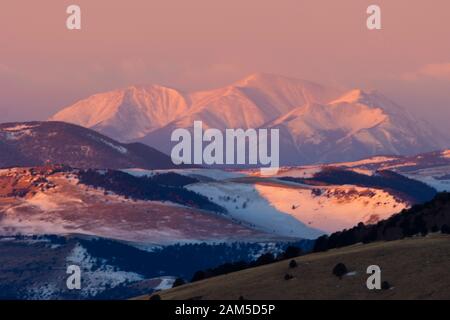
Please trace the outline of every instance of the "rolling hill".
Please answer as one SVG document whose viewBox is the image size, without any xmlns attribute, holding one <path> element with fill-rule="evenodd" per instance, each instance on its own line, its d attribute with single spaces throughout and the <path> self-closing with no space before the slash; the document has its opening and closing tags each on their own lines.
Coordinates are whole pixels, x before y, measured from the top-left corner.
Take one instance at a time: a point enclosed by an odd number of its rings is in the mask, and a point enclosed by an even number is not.
<svg viewBox="0 0 450 320">
<path fill-rule="evenodd" d="M 105 168 L 116 169 L 141 167 L 139 168 L 158 169 L 175 167 L 169 157 L 158 151 L 145 145 L 137 143 L 123 144 L 109 138 L 92 130 L 76 125 L 60 122 L 29 122 L 25 123 L 10 123 L 0 124 L 0 168 L 26 166 L 39 166 L 47 164 L 64 164 L 79 168 Z"/>
<path fill-rule="evenodd" d="M 296 258 L 297 268 L 289 268 L 289 260 L 245 270 L 192 283 L 157 293 L 163 300 L 237 300 L 241 297 L 248 300 L 297 300 L 336 299 L 340 300 L 355 299 L 381 300 L 414 299 L 450 299 L 450 279 L 447 274 L 450 267 L 450 235 L 433 235 L 432 236 L 415 238 L 389 242 L 378 242 L 365 245 L 357 245 L 303 256 Z M 388 282 L 392 288 L 386 290 L 367 290 L 366 281 L 369 276 L 365 271 L 369 265 L 378 265 L 381 269 L 381 279 Z M 344 263 L 350 272 L 340 279 L 331 273 L 337 263 Z M 285 280 L 285 274 L 291 275 L 293 279 Z M 138 299 L 150 299 L 149 295 L 136 298 Z"/>
<path fill-rule="evenodd" d="M 287 260 L 195 282 L 160 293 L 163 299 L 235 299 L 242 297 L 249 299 L 424 299 L 450 299 L 450 280 L 447 275 L 450 264 L 450 193 L 440 193 L 433 200 L 424 204 L 414 206 L 376 224 L 367 225 L 359 224 L 352 229 L 339 231 L 329 236 L 325 235 L 316 240 L 314 248 L 315 253 L 305 255 L 295 258 L 297 263 L 293 265 Z M 387 281 L 388 285 L 383 291 L 370 291 L 365 285 L 367 277 L 366 268 L 374 264 L 381 268 L 382 281 Z M 346 270 L 342 272 L 343 277 L 339 278 L 334 275 L 334 267 L 341 263 L 345 264 Z"/>
<path fill-rule="evenodd" d="M 185 242 L 244 241 L 262 241 L 282 238 L 256 230 L 252 227 L 228 216 L 221 207 L 211 202 L 205 197 L 179 186 L 170 186 L 144 177 L 138 178 L 119 171 L 109 170 L 82 170 L 58 166 L 0 169 L 0 235 L 83 234 L 152 245 L 160 245 Z"/>
</svg>

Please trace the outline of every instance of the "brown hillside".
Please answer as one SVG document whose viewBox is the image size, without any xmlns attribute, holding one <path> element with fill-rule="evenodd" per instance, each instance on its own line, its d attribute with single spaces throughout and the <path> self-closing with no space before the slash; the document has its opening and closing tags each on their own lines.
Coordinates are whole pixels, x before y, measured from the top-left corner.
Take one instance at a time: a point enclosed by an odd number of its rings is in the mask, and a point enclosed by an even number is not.
<svg viewBox="0 0 450 320">
<path fill-rule="evenodd" d="M 292 269 L 288 268 L 289 261 L 282 261 L 277 263 L 205 280 L 165 291 L 159 293 L 163 300 L 168 299 L 200 299 L 204 300 L 227 299 L 235 300 L 242 296 L 246 299 L 404 299 L 450 299 L 450 236 L 433 234 L 426 237 L 419 237 L 389 242 L 378 242 L 364 245 L 360 244 L 344 248 L 303 256 L 296 259 L 299 267 Z M 380 266 L 382 271 L 382 281 L 388 281 L 392 286 L 390 290 L 371 291 L 367 289 L 366 284 L 367 277 L 366 268 L 374 264 Z M 349 275 L 344 276 L 341 280 L 332 274 L 333 267 L 340 262 L 344 263 L 350 271 Z M 287 273 L 295 277 L 290 280 L 283 279 Z M 149 299 L 148 295 L 139 299 Z"/>
</svg>

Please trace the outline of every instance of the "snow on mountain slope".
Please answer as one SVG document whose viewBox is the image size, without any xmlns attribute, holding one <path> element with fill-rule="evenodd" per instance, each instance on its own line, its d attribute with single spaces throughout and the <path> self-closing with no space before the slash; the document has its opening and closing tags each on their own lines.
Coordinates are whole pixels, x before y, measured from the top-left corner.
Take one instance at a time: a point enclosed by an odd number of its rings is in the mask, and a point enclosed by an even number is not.
<svg viewBox="0 0 450 320">
<path fill-rule="evenodd" d="M 192 129 L 194 121 L 202 121 L 204 128 L 215 128 L 222 130 L 229 128 L 258 128 L 277 117 L 282 115 L 296 107 L 308 103 L 325 103 L 338 96 L 338 91 L 332 88 L 327 88 L 307 81 L 266 74 L 254 74 L 227 87 L 209 91 L 197 92 L 190 95 L 191 106 L 186 114 L 161 129 L 151 132 L 139 140 L 164 152 L 169 153 L 171 149 L 170 136 L 174 129 L 179 128 Z"/>
<path fill-rule="evenodd" d="M 218 170 L 198 169 L 172 170 L 176 173 L 196 178 L 183 188 L 205 196 L 207 200 L 226 209 L 226 214 L 219 214 L 167 202 L 135 200 L 80 183 L 80 173 L 51 171 L 43 177 L 37 170 L 9 169 L 0 171 L 0 233 L 5 234 L 63 234 L 72 233 L 92 235 L 140 243 L 167 244 L 177 242 L 251 240 L 297 238 L 313 239 L 324 233 L 332 232 L 351 227 L 361 222 L 374 223 L 402 210 L 410 204 L 392 189 L 379 187 L 361 187 L 345 184 L 339 185 L 323 183 L 286 181 L 276 178 L 261 178 L 251 172 L 230 172 Z M 310 167 L 282 168 L 280 177 L 312 178 L 326 167 Z M 150 170 L 131 169 L 123 171 L 136 176 L 151 176 L 172 172 L 168 170 Z M 379 159 L 360 161 L 360 164 L 380 164 Z M 348 170 L 362 169 L 356 166 Z"/>
<path fill-rule="evenodd" d="M 62 110 L 50 118 L 49 120 L 70 122 L 96 130 L 121 141 L 126 141 L 139 138 L 150 132 L 167 124 L 188 110 L 188 102 L 183 94 L 177 90 L 160 86 L 154 85 L 152 86 L 133 86 L 123 89 L 94 95 Z"/>
<path fill-rule="evenodd" d="M 310 82 L 279 76 L 258 73 L 250 76 L 227 87 L 210 91 L 199 92 L 191 94 L 192 107 L 187 114 L 175 123 L 175 127 L 191 127 L 194 120 L 201 120 L 205 123 L 205 127 L 211 127 L 220 129 L 231 128 L 257 128 L 275 117 L 286 113 L 298 106 L 310 102 L 327 102 L 337 94 L 335 90 L 326 88 Z"/>
<path fill-rule="evenodd" d="M 339 96 L 337 90 L 325 87 L 306 81 L 273 75 L 257 73 L 249 76 L 231 85 L 219 89 L 189 93 L 184 94 L 177 90 L 160 86 L 138 87 L 134 86 L 110 92 L 97 94 L 66 108 L 54 115 L 51 120 L 70 122 L 97 130 L 120 141 L 136 140 L 150 134 L 144 141 L 154 137 L 169 136 L 169 129 L 164 129 L 167 124 L 169 128 L 187 128 L 192 127 L 194 120 L 200 120 L 204 122 L 205 127 L 223 128 L 256 128 L 300 105 L 310 102 L 326 103 Z M 161 140 L 159 144 L 154 146 L 163 150 L 170 140 Z M 162 129 L 156 134 L 151 133 L 158 129 Z"/>
<path fill-rule="evenodd" d="M 315 239 L 325 232 L 308 226 L 303 222 L 288 214 L 280 211 L 273 207 L 268 200 L 261 196 L 254 185 L 242 183 L 224 182 L 218 182 L 200 183 L 189 185 L 188 189 L 209 197 L 210 200 L 226 208 L 230 216 L 239 221 L 244 221 L 260 230 L 282 236 L 291 237 L 298 237 L 306 239 Z"/>
<path fill-rule="evenodd" d="M 353 227 L 360 222 L 366 223 L 375 223 L 386 218 L 390 217 L 393 213 L 398 212 L 407 207 L 405 203 L 399 202 L 395 197 L 384 191 L 375 189 L 363 188 L 352 186 L 312 188 L 288 188 L 284 186 L 277 185 L 273 186 L 260 184 L 255 187 L 261 196 L 265 198 L 276 209 L 281 212 L 287 213 L 311 227 L 319 229 L 329 233 Z"/>
<path fill-rule="evenodd" d="M 373 172 L 377 170 L 392 170 L 409 178 L 420 181 L 434 188 L 439 192 L 450 191 L 450 154 L 449 150 L 432 152 L 406 157 L 394 157 L 386 158 L 386 160 L 375 163 L 354 162 L 350 163 L 334 164 L 334 166 L 342 166 L 356 170 L 365 170 Z"/>
<path fill-rule="evenodd" d="M 291 166 L 281 167 L 277 175 L 272 177 L 288 177 L 308 179 L 328 168 L 340 168 L 362 174 L 371 176 L 375 174 L 379 171 L 387 170 L 396 172 L 409 178 L 420 181 L 434 188 L 439 192 L 446 191 L 450 191 L 450 159 L 448 150 L 445 150 L 409 156 L 377 156 L 357 161 L 332 163 L 323 165 L 295 166 Z M 252 169 L 250 170 L 244 170 L 238 171 L 244 175 L 256 177 L 260 177 L 260 171 Z"/>
<path fill-rule="evenodd" d="M 249 76 L 228 86 L 213 90 L 185 93 L 172 89 L 159 86 L 136 86 L 106 93 L 100 93 L 66 108 L 55 115 L 50 119 L 71 122 L 94 129 L 122 141 L 139 140 L 168 154 L 173 146 L 170 140 L 171 133 L 177 128 L 192 128 L 194 121 L 202 121 L 205 128 L 279 128 L 281 132 L 281 164 L 292 165 L 356 160 L 380 154 L 393 155 L 407 155 L 446 148 L 448 144 L 433 127 L 418 119 L 396 104 L 376 91 L 367 92 L 357 89 L 345 92 L 306 81 L 281 76 L 257 73 Z"/>
<path fill-rule="evenodd" d="M 442 148 L 448 143 L 434 128 L 417 119 L 405 110 L 377 92 L 366 92 L 359 90 L 354 90 L 327 104 L 306 104 L 295 109 L 272 122 L 267 126 L 280 129 L 281 159 L 283 164 L 308 163 L 325 163 L 347 161 L 383 154 L 396 155 L 406 155 L 435 150 Z"/>
<path fill-rule="evenodd" d="M 287 236 L 298 236 L 309 239 L 315 238 L 320 234 L 333 232 L 352 227 L 360 222 L 373 223 L 389 217 L 407 207 L 408 205 L 387 192 L 382 190 L 352 186 L 327 186 L 321 187 L 296 185 L 275 180 L 267 181 L 246 182 L 241 183 L 235 182 L 213 182 L 189 185 L 189 189 L 208 196 L 210 200 L 217 203 L 226 208 L 233 218 L 247 222 L 264 231 Z"/>
<path fill-rule="evenodd" d="M 415 170 L 404 172 L 403 174 L 412 179 L 420 181 L 434 188 L 440 192 L 450 192 L 450 164 L 445 166 L 441 166 L 428 168 L 423 168 Z"/>
<path fill-rule="evenodd" d="M 217 242 L 274 239 L 271 235 L 265 234 L 228 217 L 203 210 L 179 205 L 168 202 L 134 200 L 79 183 L 77 172 L 54 172 L 40 173 L 36 170 L 16 169 L 9 169 L 1 171 L 0 180 L 0 235 L 28 234 L 84 234 L 138 243 L 155 244 L 168 244 L 182 242 Z"/>
<path fill-rule="evenodd" d="M 66 258 L 67 264 L 69 265 L 73 264 L 79 266 L 82 271 L 83 269 L 83 285 L 79 293 L 83 296 L 94 296 L 102 291 L 102 289 L 108 286 L 113 288 L 125 283 L 132 282 L 136 282 L 144 279 L 143 276 L 133 272 L 129 272 L 118 270 L 116 267 L 109 265 L 90 255 L 86 249 L 80 244 L 76 244 L 70 253 Z M 94 271 L 96 272 L 91 272 L 97 264 L 101 266 Z"/>
</svg>

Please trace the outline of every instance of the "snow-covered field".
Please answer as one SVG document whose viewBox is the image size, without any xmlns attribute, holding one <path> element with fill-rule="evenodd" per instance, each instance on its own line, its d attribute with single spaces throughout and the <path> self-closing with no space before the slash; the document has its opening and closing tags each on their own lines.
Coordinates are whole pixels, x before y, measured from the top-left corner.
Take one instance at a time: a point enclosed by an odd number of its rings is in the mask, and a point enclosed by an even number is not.
<svg viewBox="0 0 450 320">
<path fill-rule="evenodd" d="M 418 180 L 434 188 L 440 192 L 446 191 L 450 192 L 450 164 L 449 166 L 445 166 L 430 168 L 421 169 L 411 172 L 406 173 L 405 175 L 412 179 Z"/>
<path fill-rule="evenodd" d="M 254 185 L 250 184 L 227 182 L 229 183 L 219 182 L 212 182 L 210 183 L 199 183 L 188 186 L 188 189 L 207 196 L 210 200 L 226 208 L 228 212 L 234 219 L 246 222 L 261 230 L 275 234 L 291 237 L 297 236 L 308 239 L 316 238 L 324 233 L 308 226 L 291 215 L 280 211 L 271 205 L 270 201 L 261 196 L 257 189 Z"/>
<path fill-rule="evenodd" d="M 270 186 L 261 184 L 256 186 L 256 189 L 260 195 L 279 211 L 290 215 L 309 226 L 329 233 L 353 227 L 360 222 L 367 223 L 373 223 L 390 217 L 392 214 L 400 211 L 406 207 L 405 203 L 399 202 L 391 195 L 384 191 L 380 190 L 350 186 L 328 187 L 323 187 L 319 189 L 303 188 L 288 188 L 281 186 Z M 318 195 L 319 191 L 323 193 Z"/>
<path fill-rule="evenodd" d="M 387 192 L 380 190 L 351 186 L 327 187 L 295 186 L 290 183 L 279 182 L 261 183 L 211 182 L 190 185 L 189 189 L 209 197 L 209 199 L 225 207 L 233 218 L 247 222 L 264 231 L 287 236 L 299 235 L 303 238 L 312 239 L 324 233 L 329 233 L 352 227 L 360 222 L 373 223 L 389 217 L 405 208 L 406 204 L 398 200 Z"/>
<path fill-rule="evenodd" d="M 409 159 L 400 159 L 396 157 L 375 157 L 360 161 L 314 166 L 283 167 L 275 177 L 263 178 L 259 176 L 259 170 L 247 170 L 233 171 L 200 168 L 196 169 L 156 170 L 128 169 L 122 171 L 137 176 L 149 176 L 171 172 L 195 178 L 201 181 L 185 187 L 190 190 L 206 196 L 211 201 L 225 208 L 228 213 L 223 216 L 166 202 L 148 201 L 134 201 L 100 189 L 96 189 L 80 184 L 75 174 L 58 175 L 48 179 L 53 187 L 45 190 L 38 189 L 24 198 L 12 198 L 7 201 L 0 202 L 0 232 L 6 235 L 18 233 L 31 234 L 55 233 L 60 234 L 74 233 L 94 235 L 150 245 L 158 245 L 179 242 L 220 241 L 282 237 L 291 237 L 313 239 L 324 233 L 329 233 L 352 227 L 359 223 L 374 223 L 400 211 L 409 205 L 385 190 L 352 186 L 315 186 L 282 181 L 278 177 L 311 178 L 327 166 L 338 167 L 371 176 L 378 169 L 392 166 L 398 173 L 423 182 L 441 191 L 450 190 L 450 165 L 445 165 L 403 170 L 404 165 L 415 164 Z M 16 170 L 2 170 L 0 174 L 13 178 L 22 174 Z M 33 183 L 37 177 L 22 177 L 22 183 Z M 447 154 L 443 152 L 436 155 L 442 158 Z"/>
<path fill-rule="evenodd" d="M 0 234 L 5 235 L 24 234 L 28 235 L 39 234 L 80 234 L 91 235 L 149 245 L 163 245 L 177 243 L 217 242 L 253 240 L 272 240 L 273 236 L 261 232 L 232 219 L 228 216 L 174 204 L 170 202 L 152 201 L 135 201 L 100 189 L 96 189 L 80 184 L 71 176 L 58 174 L 47 179 L 55 186 L 47 190 L 36 189 L 25 197 L 10 197 L 0 203 Z M 22 182 L 30 179 L 22 177 Z"/>
</svg>

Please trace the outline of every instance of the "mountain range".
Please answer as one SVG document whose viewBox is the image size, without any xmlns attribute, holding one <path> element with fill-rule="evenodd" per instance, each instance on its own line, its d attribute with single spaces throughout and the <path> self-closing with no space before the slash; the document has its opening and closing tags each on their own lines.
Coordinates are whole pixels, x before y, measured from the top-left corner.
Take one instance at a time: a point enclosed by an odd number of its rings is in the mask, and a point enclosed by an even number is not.
<svg viewBox="0 0 450 320">
<path fill-rule="evenodd" d="M 139 141 L 168 154 L 173 146 L 169 139 L 172 131 L 177 128 L 192 129 L 194 121 L 202 121 L 204 128 L 216 128 L 222 130 L 229 128 L 276 128 L 280 130 L 281 165 L 288 165 L 350 161 L 377 155 L 409 155 L 442 149 L 448 146 L 446 139 L 438 130 L 409 112 L 377 91 L 366 91 L 359 89 L 344 91 L 306 81 L 274 75 L 257 73 L 249 76 L 228 86 L 218 89 L 188 93 L 157 85 L 147 86 L 134 86 L 110 92 L 97 94 L 73 104 L 52 116 L 50 120 L 70 122 L 96 130 L 120 141 Z"/>
</svg>

